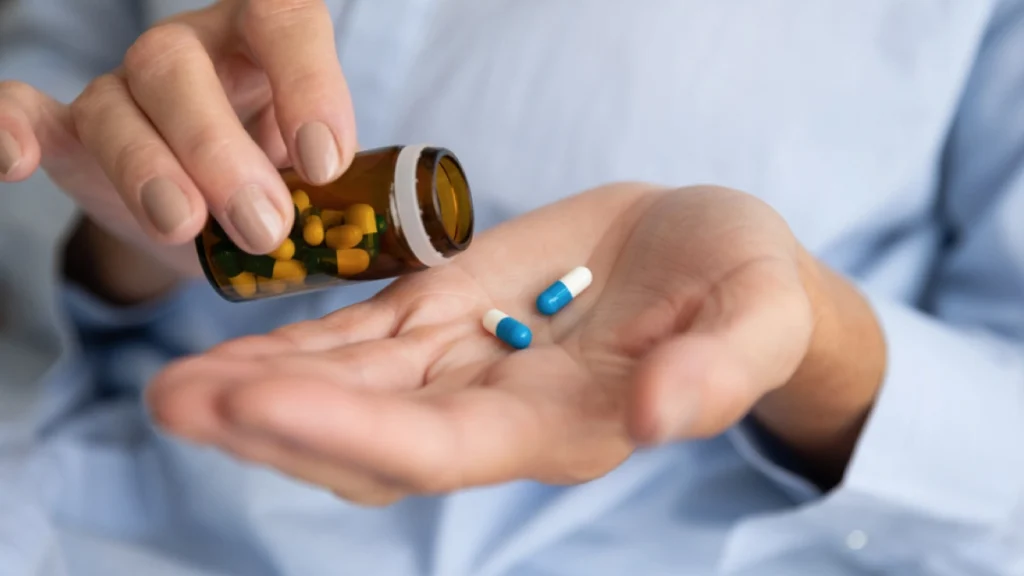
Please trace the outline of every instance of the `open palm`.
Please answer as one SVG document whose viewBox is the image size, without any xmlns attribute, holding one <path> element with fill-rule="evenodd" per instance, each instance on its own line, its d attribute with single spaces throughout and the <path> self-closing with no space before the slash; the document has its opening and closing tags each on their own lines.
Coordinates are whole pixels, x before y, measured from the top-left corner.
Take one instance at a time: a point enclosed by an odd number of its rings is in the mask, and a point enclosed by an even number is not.
<svg viewBox="0 0 1024 576">
<path fill-rule="evenodd" d="M 716 434 L 740 419 L 760 397 L 789 379 L 806 351 L 813 321 L 797 265 L 797 245 L 783 221 L 763 203 L 740 192 L 706 187 L 666 191 L 635 185 L 618 185 L 590 191 L 518 218 L 480 236 L 452 265 L 402 278 L 370 301 L 263 335 L 239 339 L 168 367 L 151 386 L 148 400 L 158 421 L 173 434 L 220 447 L 363 503 L 385 504 L 409 493 L 434 493 L 522 478 L 554 483 L 579 482 L 598 477 L 622 462 L 638 442 Z M 538 293 L 578 264 L 592 268 L 593 285 L 559 314 L 547 318 L 533 308 Z M 481 318 L 490 307 L 500 309 L 530 326 L 534 336 L 529 349 L 515 352 L 482 329 Z"/>
</svg>

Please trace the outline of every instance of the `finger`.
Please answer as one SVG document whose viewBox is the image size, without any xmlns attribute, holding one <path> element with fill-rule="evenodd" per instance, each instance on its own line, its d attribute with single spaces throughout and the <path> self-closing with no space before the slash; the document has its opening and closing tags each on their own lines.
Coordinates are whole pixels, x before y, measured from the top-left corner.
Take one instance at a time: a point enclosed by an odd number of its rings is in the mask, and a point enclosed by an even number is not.
<svg viewBox="0 0 1024 576">
<path fill-rule="evenodd" d="M 266 253 L 277 247 L 284 239 L 294 217 L 290 196 L 276 168 L 246 131 L 225 93 L 210 57 L 193 28 L 180 24 L 166 24 L 149 30 L 130 48 L 125 58 L 125 72 L 131 94 L 169 146 L 204 197 L 210 212 L 240 246 L 252 253 Z"/>
<path fill-rule="evenodd" d="M 76 145 L 70 126 L 71 118 L 66 106 L 62 105 L 43 93 L 26 84 L 12 81 L 0 82 L 0 181 L 9 182 L 21 181 L 31 176 L 43 161 L 44 149 L 54 152 L 59 152 Z"/>
<path fill-rule="evenodd" d="M 239 29 L 255 58 L 267 73 L 272 89 L 277 120 L 296 167 L 306 180 L 314 184 L 324 184 L 337 178 L 349 166 L 356 149 L 355 122 L 351 99 L 338 57 L 331 14 L 323 0 L 250 0 L 239 15 Z"/>
<path fill-rule="evenodd" d="M 246 358 L 267 358 L 280 355 L 291 350 L 308 353 L 321 352 L 337 349 L 356 344 L 384 339 L 393 336 L 397 318 L 393 307 L 380 298 L 342 308 L 319 319 L 301 321 L 278 328 L 267 334 L 246 336 L 221 343 L 207 351 L 207 356 L 230 356 Z"/>
<path fill-rule="evenodd" d="M 404 495 L 403 491 L 383 479 L 355 469 L 306 454 L 299 447 L 287 444 L 275 438 L 237 429 L 223 417 L 218 399 L 231 387 L 244 386 L 262 372 L 261 368 L 240 360 L 210 362 L 202 356 L 180 362 L 168 369 L 164 376 L 146 389 L 146 403 L 155 422 L 168 432 L 193 441 L 214 444 L 246 460 L 270 465 L 291 476 L 322 487 L 349 501 L 370 506 L 383 506 L 398 500 Z"/>
<path fill-rule="evenodd" d="M 192 441 L 222 443 L 230 439 L 235 433 L 224 417 L 219 401 L 229 389 L 259 378 L 259 367 L 247 359 L 229 358 L 211 362 L 206 356 L 196 356 L 174 362 L 158 375 L 145 389 L 144 402 L 153 421 L 167 432 Z"/>
<path fill-rule="evenodd" d="M 644 356 L 634 374 L 633 396 L 629 420 L 631 435 L 640 442 L 656 442 L 685 437 L 707 437 L 719 434 L 749 411 L 753 404 L 767 392 L 785 383 L 795 372 L 809 344 L 812 313 L 797 272 L 791 264 L 769 259 L 754 262 L 716 286 L 686 332 L 666 340 Z"/>
<path fill-rule="evenodd" d="M 171 244 L 186 243 L 198 234 L 207 217 L 206 205 L 194 183 L 145 115 L 138 109 L 123 78 L 111 74 L 95 78 L 71 106 L 76 128 L 83 144 L 97 161 L 118 192 L 125 205 L 143 229 L 155 240 Z"/>
<path fill-rule="evenodd" d="M 258 368 L 242 361 L 210 363 L 201 358 L 193 358 L 174 365 L 167 372 L 171 377 L 160 378 L 146 390 L 146 404 L 155 422 L 165 430 L 177 436 L 201 443 L 212 443 L 246 460 L 271 465 L 287 474 L 327 489 L 350 501 L 377 506 L 389 504 L 403 496 L 402 492 L 382 479 L 304 454 L 294 446 L 286 445 L 274 438 L 237 430 L 223 417 L 217 400 L 231 386 L 244 386 L 246 381 L 257 374 Z"/>
<path fill-rule="evenodd" d="M 339 497 L 350 502 L 373 507 L 387 506 L 399 500 L 405 495 L 404 491 L 382 479 L 362 471 L 307 454 L 300 447 L 280 441 L 276 438 L 254 434 L 233 437 L 224 444 L 224 448 L 229 452 L 245 460 L 269 466 L 287 475 L 313 485 L 329 490 Z"/>
<path fill-rule="evenodd" d="M 283 335 L 303 350 L 311 352 L 328 350 L 362 342 L 386 338 L 395 334 L 399 320 L 394 303 L 383 298 L 377 297 L 364 302 L 349 306 L 333 312 L 320 319 L 302 322 L 280 328 L 273 333 Z"/>
<path fill-rule="evenodd" d="M 617 465 L 631 450 L 622 431 L 622 415 L 589 387 L 587 380 L 563 353 L 549 350 L 517 355 L 518 361 L 501 364 L 474 384 L 467 383 L 453 392 L 437 393 L 432 386 L 412 395 L 376 394 L 320 381 L 289 378 L 264 380 L 245 389 L 235 389 L 225 397 L 224 407 L 226 416 L 239 427 L 281 437 L 312 453 L 365 469 L 413 493 L 433 494 L 527 477 L 561 484 L 593 478 Z"/>
<path fill-rule="evenodd" d="M 322 353 L 305 352 L 280 333 L 250 337 L 222 347 L 204 355 L 183 360 L 171 365 L 160 374 L 147 389 L 147 401 L 157 422 L 171 433 L 199 442 L 218 443 L 239 433 L 231 419 L 231 413 L 222 411 L 228 395 L 247 396 L 249 389 L 268 379 L 327 382 L 330 386 L 376 391 L 407 391 L 423 387 L 425 376 L 438 355 L 446 351 L 451 341 L 459 338 L 459 332 L 449 331 L 447 336 L 437 331 L 424 329 L 411 332 L 398 338 L 360 342 Z M 292 393 L 281 387 L 277 392 L 284 399 Z"/>
<path fill-rule="evenodd" d="M 273 107 L 268 106 L 247 124 L 247 130 L 255 141 L 264 152 L 276 168 L 283 169 L 291 165 L 288 149 L 284 141 Z"/>
<path fill-rule="evenodd" d="M 424 331 L 392 339 L 377 340 L 358 343 L 325 352 L 303 352 L 282 336 L 276 337 L 277 345 L 275 350 L 267 350 L 264 356 L 250 356 L 250 361 L 261 367 L 260 379 L 277 376 L 301 380 L 313 380 L 328 381 L 333 385 L 379 391 L 398 390 L 411 390 L 422 387 L 428 367 L 445 347 L 439 346 L 435 335 Z M 211 363 L 217 360 L 211 356 Z"/>
<path fill-rule="evenodd" d="M 513 395 L 493 389 L 471 389 L 452 394 L 418 399 L 406 396 L 385 395 L 331 385 L 323 382 L 288 379 L 265 381 L 227 396 L 224 409 L 231 420 L 241 427 L 285 439 L 321 456 L 368 470 L 416 493 L 435 494 L 470 486 L 496 483 L 516 477 L 526 469 L 544 444 L 544 438 L 532 409 Z"/>
</svg>

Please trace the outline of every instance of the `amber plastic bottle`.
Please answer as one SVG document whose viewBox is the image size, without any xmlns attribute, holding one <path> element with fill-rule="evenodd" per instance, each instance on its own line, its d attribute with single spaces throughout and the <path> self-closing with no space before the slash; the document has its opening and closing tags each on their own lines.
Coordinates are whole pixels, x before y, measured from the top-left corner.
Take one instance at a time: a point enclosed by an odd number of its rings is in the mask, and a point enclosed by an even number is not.
<svg viewBox="0 0 1024 576">
<path fill-rule="evenodd" d="M 223 298 L 236 303 L 339 286 L 347 283 L 391 278 L 443 264 L 469 246 L 473 235 L 474 217 L 470 188 L 461 164 L 448 149 L 425 146 L 379 148 L 358 153 L 349 169 L 337 180 L 324 186 L 308 186 L 293 169 L 281 173 L 292 194 L 296 217 L 288 240 L 268 255 L 250 255 L 236 246 L 212 217 L 196 240 L 199 258 L 208 281 Z"/>
</svg>

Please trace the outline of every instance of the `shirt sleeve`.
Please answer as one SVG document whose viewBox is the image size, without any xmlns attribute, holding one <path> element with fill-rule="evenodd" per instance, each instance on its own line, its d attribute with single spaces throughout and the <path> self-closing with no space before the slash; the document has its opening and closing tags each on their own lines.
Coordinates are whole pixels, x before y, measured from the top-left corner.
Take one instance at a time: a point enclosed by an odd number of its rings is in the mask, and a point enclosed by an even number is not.
<svg viewBox="0 0 1024 576">
<path fill-rule="evenodd" d="M 889 361 L 882 387 L 840 486 L 825 495 L 817 491 L 771 440 L 746 423 L 729 432 L 736 448 L 802 506 L 753 520 L 737 531 L 732 542 L 734 568 L 750 564 L 787 546 L 823 545 L 872 570 L 914 566 L 917 574 L 1017 574 L 1024 564 L 1024 515 L 1020 506 L 1024 492 L 1024 421 L 1024 3 L 1016 0 L 999 5 L 981 45 L 946 144 L 939 210 L 950 232 L 922 302 L 913 306 L 864 289 L 884 329 Z"/>
</svg>

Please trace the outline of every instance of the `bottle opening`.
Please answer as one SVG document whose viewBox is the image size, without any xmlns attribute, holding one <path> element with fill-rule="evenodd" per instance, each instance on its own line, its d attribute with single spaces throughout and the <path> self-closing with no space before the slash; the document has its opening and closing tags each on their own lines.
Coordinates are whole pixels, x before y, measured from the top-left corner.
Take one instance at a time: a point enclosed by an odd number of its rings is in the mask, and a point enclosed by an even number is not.
<svg viewBox="0 0 1024 576">
<path fill-rule="evenodd" d="M 429 242 L 441 256 L 447 258 L 465 250 L 472 240 L 474 217 L 470 188 L 462 166 L 451 152 L 442 148 L 424 148 L 418 162 L 416 184 L 421 220 Z"/>
<path fill-rule="evenodd" d="M 444 154 L 439 159 L 435 177 L 435 195 L 437 202 L 437 207 L 443 227 L 451 242 L 457 245 L 461 245 L 465 243 L 472 229 L 472 208 L 468 183 L 458 163 L 450 155 Z"/>
</svg>

